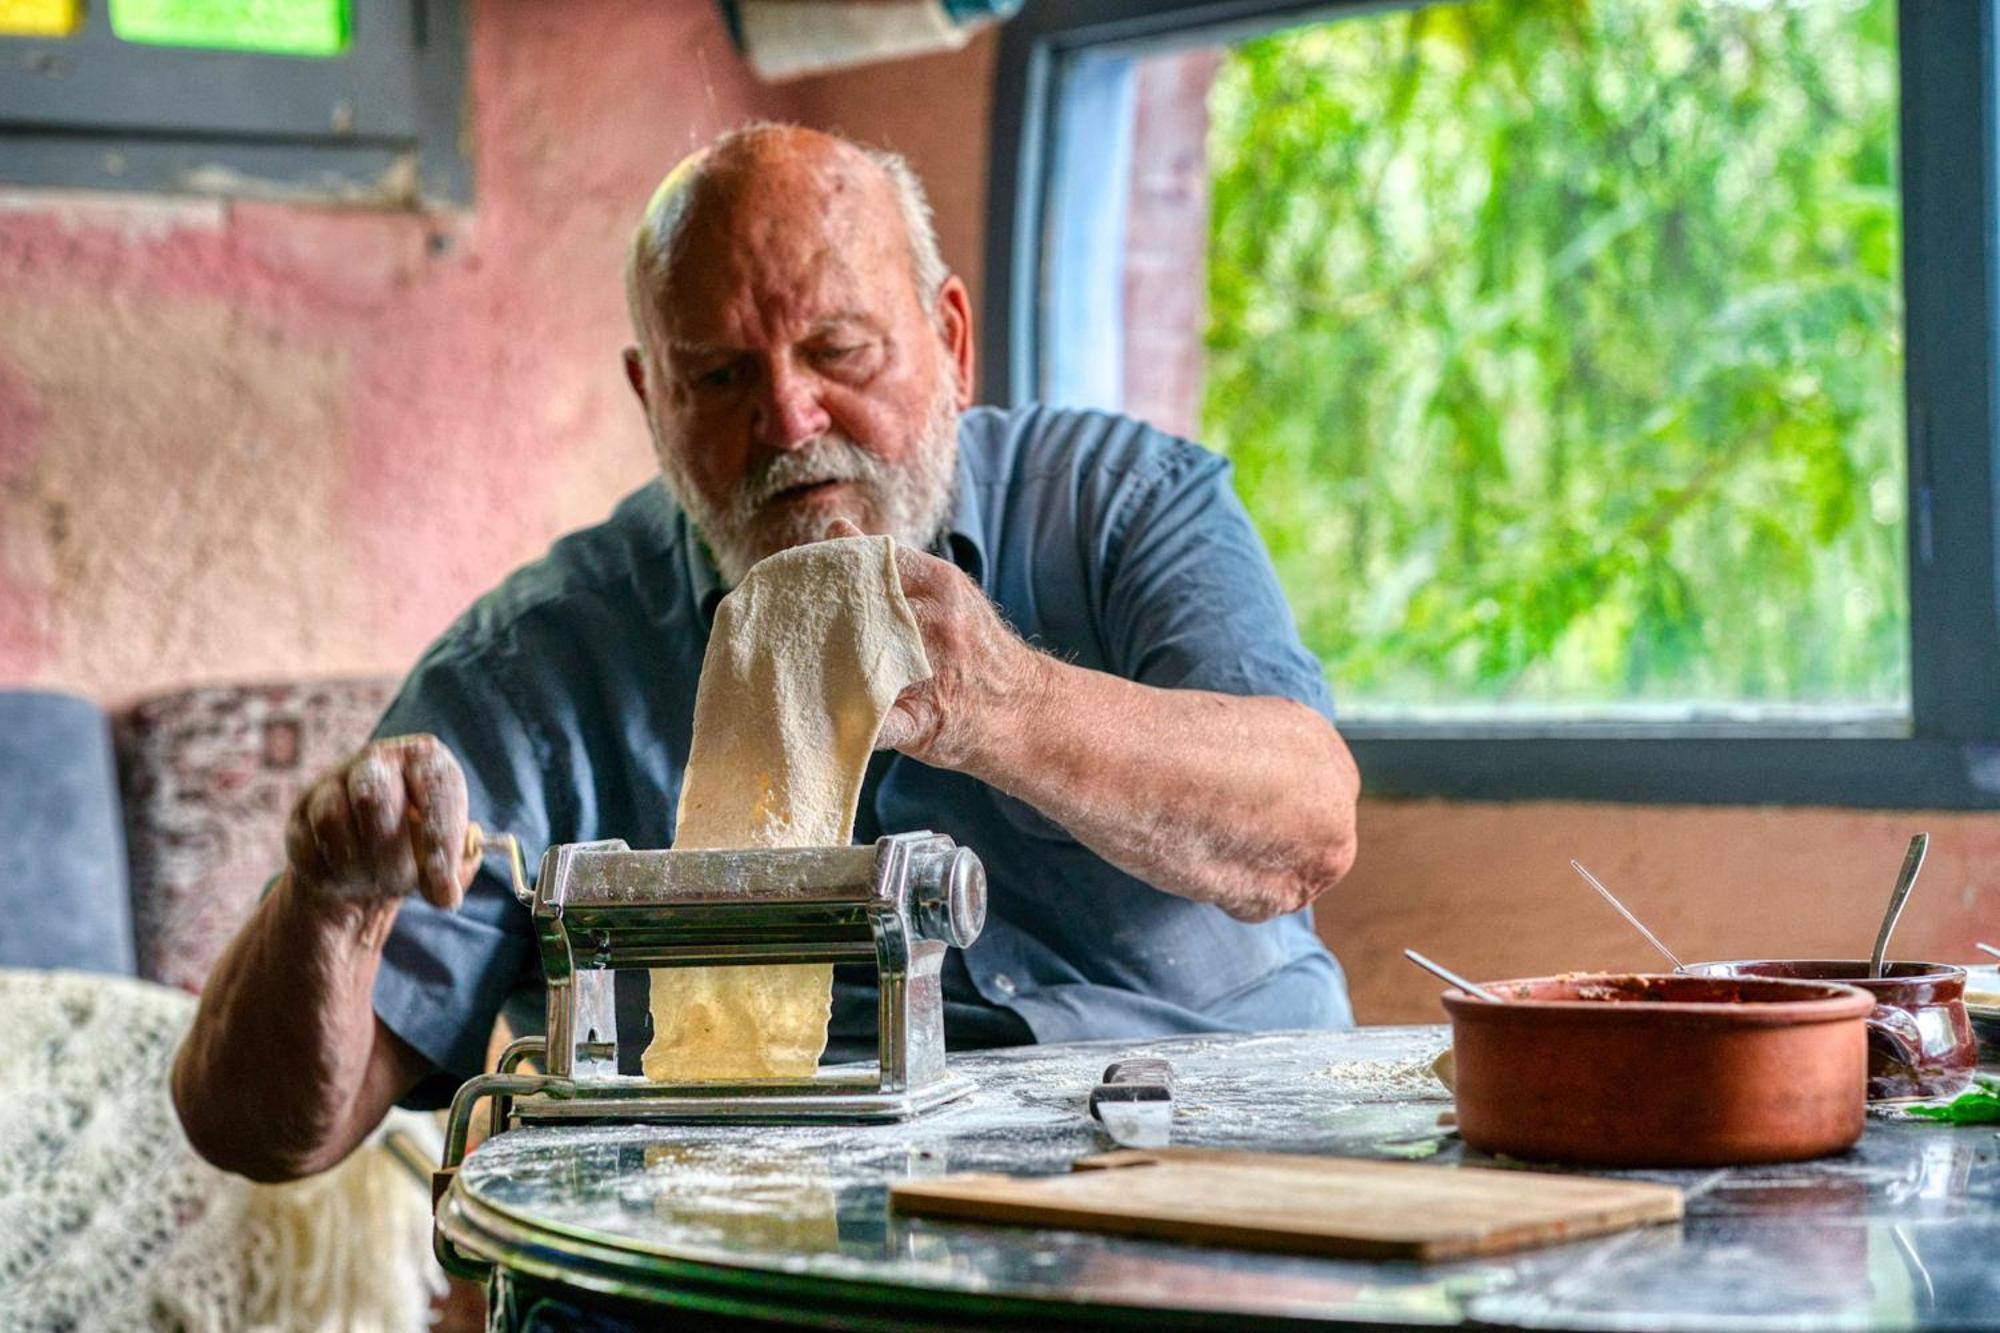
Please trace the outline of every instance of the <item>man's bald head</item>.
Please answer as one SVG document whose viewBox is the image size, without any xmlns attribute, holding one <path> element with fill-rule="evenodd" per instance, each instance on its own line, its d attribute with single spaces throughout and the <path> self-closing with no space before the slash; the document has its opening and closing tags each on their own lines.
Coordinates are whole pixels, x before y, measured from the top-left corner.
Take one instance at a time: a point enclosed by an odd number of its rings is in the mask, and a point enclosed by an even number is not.
<svg viewBox="0 0 2000 1333">
<path fill-rule="evenodd" d="M 679 162 L 657 186 L 632 237 L 625 272 L 628 305 L 636 339 L 643 348 L 653 340 L 653 313 L 676 267 L 684 261 L 703 262 L 705 233 L 731 234 L 739 224 L 758 225 L 763 214 L 775 209 L 825 218 L 831 231 L 844 219 L 841 214 L 892 213 L 903 235 L 910 277 L 918 303 L 930 310 L 949 274 L 938 247 L 931 209 L 920 181 L 901 155 L 857 144 L 839 135 L 797 126 L 759 122 L 727 133 Z"/>
<path fill-rule="evenodd" d="M 953 504 L 958 414 L 971 402 L 973 352 L 968 294 L 941 262 L 921 189 L 903 161 L 821 132 L 762 124 L 730 134 L 678 165 L 654 194 L 633 240 L 626 273 L 636 345 L 625 349 L 626 374 L 647 415 L 665 483 L 731 583 L 765 554 L 820 537 L 835 516 L 919 547 L 933 544 Z"/>
</svg>

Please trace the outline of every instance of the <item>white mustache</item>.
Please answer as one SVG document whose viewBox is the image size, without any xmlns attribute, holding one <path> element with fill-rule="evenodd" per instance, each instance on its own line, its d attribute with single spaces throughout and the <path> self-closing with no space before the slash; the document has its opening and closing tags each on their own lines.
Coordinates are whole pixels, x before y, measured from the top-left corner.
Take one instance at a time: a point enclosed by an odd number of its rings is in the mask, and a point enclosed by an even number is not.
<svg viewBox="0 0 2000 1333">
<path fill-rule="evenodd" d="M 883 477 L 883 464 L 856 444 L 842 436 L 830 435 L 821 437 L 797 449 L 771 457 L 738 488 L 736 507 L 738 516 L 746 521 L 781 493 L 802 486 L 832 482 L 861 483 L 879 487 Z"/>
<path fill-rule="evenodd" d="M 932 541 L 948 516 L 956 491 L 956 434 L 958 423 L 954 385 L 942 378 L 923 429 L 899 462 L 888 463 L 842 434 L 830 431 L 796 448 L 760 460 L 730 489 L 706 495 L 690 474 L 683 443 L 662 437 L 657 420 L 649 414 L 665 487 L 707 545 L 726 584 L 736 584 L 756 561 L 774 550 L 822 535 L 803 531 L 803 513 L 766 512 L 772 501 L 787 491 L 814 484 L 843 483 L 857 487 L 864 512 L 906 544 L 920 547 Z"/>
</svg>

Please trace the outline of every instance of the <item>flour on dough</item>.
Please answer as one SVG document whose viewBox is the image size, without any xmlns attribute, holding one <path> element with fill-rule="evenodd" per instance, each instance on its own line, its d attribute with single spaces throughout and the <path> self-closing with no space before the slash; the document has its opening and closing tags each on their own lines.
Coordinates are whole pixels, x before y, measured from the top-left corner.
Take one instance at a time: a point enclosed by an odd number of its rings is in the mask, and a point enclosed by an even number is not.
<svg viewBox="0 0 2000 1333">
<path fill-rule="evenodd" d="M 778 553 L 757 564 L 720 604 L 698 686 L 692 743 L 677 819 L 675 850 L 844 845 L 849 841 L 859 792 L 881 723 L 900 692 L 931 675 L 923 644 L 895 570 L 895 543 L 888 537 L 855 537 L 815 543 Z M 661 1082 L 811 1077 L 825 1045 L 831 1002 L 831 964 L 653 969 L 650 974 L 653 1038 L 641 1060 L 646 1078 Z"/>
</svg>

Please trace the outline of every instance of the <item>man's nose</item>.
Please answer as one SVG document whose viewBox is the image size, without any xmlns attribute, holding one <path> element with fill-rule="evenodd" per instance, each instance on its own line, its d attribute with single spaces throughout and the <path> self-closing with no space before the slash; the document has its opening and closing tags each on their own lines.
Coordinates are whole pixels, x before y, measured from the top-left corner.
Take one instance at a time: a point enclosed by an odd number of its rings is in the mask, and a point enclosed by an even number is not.
<svg viewBox="0 0 2000 1333">
<path fill-rule="evenodd" d="M 767 390 L 755 405 L 753 427 L 759 443 L 768 448 L 779 450 L 794 449 L 826 433 L 832 421 L 820 402 L 816 379 L 786 364 L 781 363 L 770 367 L 767 377 Z"/>
</svg>

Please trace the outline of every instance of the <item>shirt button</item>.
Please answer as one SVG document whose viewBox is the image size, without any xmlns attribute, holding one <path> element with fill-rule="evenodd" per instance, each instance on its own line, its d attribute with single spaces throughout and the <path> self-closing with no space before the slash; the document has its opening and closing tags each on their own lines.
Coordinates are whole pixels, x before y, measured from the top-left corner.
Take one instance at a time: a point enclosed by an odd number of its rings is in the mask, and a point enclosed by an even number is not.
<svg viewBox="0 0 2000 1333">
<path fill-rule="evenodd" d="M 1004 973 L 996 973 L 992 979 L 993 985 L 1002 993 L 1010 996 L 1016 993 L 1016 986 L 1012 978 Z"/>
</svg>

